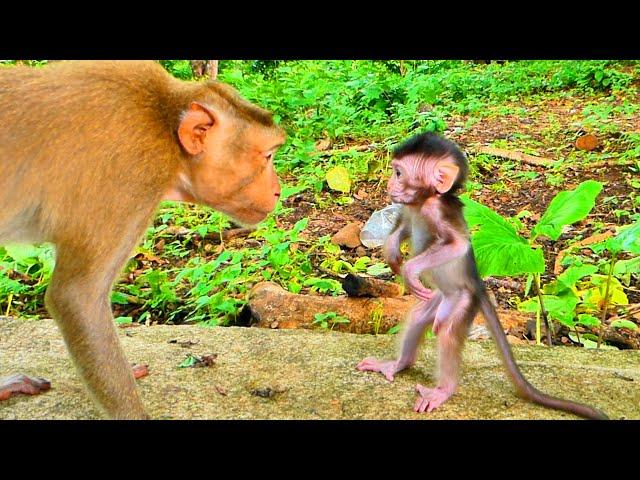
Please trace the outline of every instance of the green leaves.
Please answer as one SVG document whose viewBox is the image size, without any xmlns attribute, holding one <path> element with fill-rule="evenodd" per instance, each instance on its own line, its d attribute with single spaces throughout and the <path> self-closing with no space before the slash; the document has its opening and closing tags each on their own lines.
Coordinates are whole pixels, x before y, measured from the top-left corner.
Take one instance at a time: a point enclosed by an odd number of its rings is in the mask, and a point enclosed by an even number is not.
<svg viewBox="0 0 640 480">
<path fill-rule="evenodd" d="M 461 196 L 462 201 L 465 205 L 464 216 L 470 227 L 480 226 L 471 239 L 479 272 L 482 277 L 490 276 L 507 276 L 525 273 L 542 273 L 545 267 L 543 253 L 540 248 L 531 247 L 525 239 L 519 236 L 513 226 L 492 210 L 466 196 Z"/>
<path fill-rule="evenodd" d="M 578 304 L 578 297 L 570 296 L 543 295 L 543 300 L 545 308 L 550 318 L 554 319 L 569 327 L 575 326 L 574 318 L 576 305 Z M 537 312 L 539 309 L 539 299 L 536 296 L 518 305 L 518 310 L 526 312 Z"/>
<path fill-rule="evenodd" d="M 620 227 L 616 235 L 606 240 L 605 245 L 608 250 L 615 255 L 623 251 L 637 255 L 640 255 L 640 221 L 638 221 L 633 224 L 626 226 Z"/>
<path fill-rule="evenodd" d="M 339 315 L 336 312 L 331 311 L 323 313 L 315 313 L 314 318 L 313 324 L 319 324 L 321 328 L 326 329 L 331 325 L 331 330 L 337 324 L 341 323 L 343 324 L 350 323 L 349 319 L 343 316 Z"/>
<path fill-rule="evenodd" d="M 628 320 L 622 319 L 618 319 L 620 320 L 615 320 L 611 322 L 611 327 L 616 328 L 626 328 L 632 330 L 637 330 L 639 326 L 635 324 L 635 323 Z"/>
<path fill-rule="evenodd" d="M 133 321 L 132 317 L 128 316 L 119 316 L 121 317 L 116 317 L 114 320 L 117 325 L 131 324 Z"/>
<path fill-rule="evenodd" d="M 627 277 L 633 273 L 640 273 L 640 256 L 625 260 L 617 261 L 614 266 L 613 275 L 620 278 Z"/>
<path fill-rule="evenodd" d="M 555 196 L 541 219 L 532 231 L 530 240 L 520 237 L 511 223 L 490 209 L 464 195 L 460 197 L 465 205 L 464 216 L 470 228 L 479 227 L 471 238 L 480 276 L 508 276 L 526 273 L 543 273 L 545 269 L 543 252 L 541 248 L 532 246 L 531 242 L 539 235 L 545 235 L 556 241 L 562 232 L 562 227 L 580 220 L 587 216 L 595 204 L 595 199 L 602 189 L 602 184 L 589 180 L 580 184 L 575 190 L 561 192 Z M 575 283 L 572 278 L 565 276 L 564 282 Z M 573 274 L 580 274 L 576 269 Z"/>
<path fill-rule="evenodd" d="M 587 327 L 596 327 L 600 324 L 600 320 L 596 317 L 592 315 L 588 314 L 579 314 L 578 317 L 578 321 L 577 323 Z"/>
<path fill-rule="evenodd" d="M 595 199 L 602 189 L 602 184 L 593 180 L 589 180 L 581 183 L 575 190 L 559 192 L 551 202 L 543 216 L 532 231 L 532 239 L 540 235 L 544 235 L 553 240 L 557 240 L 561 236 L 563 226 L 571 224 L 583 219 L 587 216 L 595 204 Z"/>
<path fill-rule="evenodd" d="M 574 266 L 570 267 L 557 277 L 557 283 L 561 285 L 566 289 L 570 289 L 574 288 L 577 282 L 582 278 L 586 276 L 591 275 L 597 272 L 598 268 L 593 265 L 584 265 L 580 266 Z"/>
</svg>

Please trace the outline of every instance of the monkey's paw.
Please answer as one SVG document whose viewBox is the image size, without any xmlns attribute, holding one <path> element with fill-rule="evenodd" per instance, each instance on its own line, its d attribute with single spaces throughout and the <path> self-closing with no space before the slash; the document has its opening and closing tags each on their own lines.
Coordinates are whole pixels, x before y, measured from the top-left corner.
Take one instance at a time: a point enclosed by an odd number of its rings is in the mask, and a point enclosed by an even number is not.
<svg viewBox="0 0 640 480">
<path fill-rule="evenodd" d="M 438 387 L 431 389 L 425 387 L 417 383 L 416 387 L 416 391 L 419 395 L 419 397 L 416 401 L 413 409 L 415 412 L 422 413 L 426 410 L 428 414 L 433 410 L 441 405 L 451 397 L 454 389 Z"/>
<path fill-rule="evenodd" d="M 391 382 L 394 380 L 394 375 L 400 370 L 398 367 L 398 362 L 394 360 L 387 361 L 383 361 L 372 358 L 366 358 L 359 363 L 356 367 L 359 371 L 369 371 L 378 372 L 384 375 L 387 380 Z"/>
<path fill-rule="evenodd" d="M 134 364 L 136 363 L 132 364 L 132 368 L 135 380 L 146 376 L 149 374 L 149 365 L 143 364 Z"/>
<path fill-rule="evenodd" d="M 411 282 L 406 282 L 408 290 L 412 294 L 417 298 L 422 301 L 428 302 L 433 298 L 434 294 L 432 290 L 425 288 L 419 280 Z"/>
<path fill-rule="evenodd" d="M 18 375 L 13 375 L 0 380 L 0 400 L 5 400 L 11 397 L 12 394 L 19 393 L 30 395 L 36 395 L 48 390 L 51 388 L 51 383 L 46 379 L 35 377 L 30 377 L 25 375 L 17 374 Z"/>
</svg>

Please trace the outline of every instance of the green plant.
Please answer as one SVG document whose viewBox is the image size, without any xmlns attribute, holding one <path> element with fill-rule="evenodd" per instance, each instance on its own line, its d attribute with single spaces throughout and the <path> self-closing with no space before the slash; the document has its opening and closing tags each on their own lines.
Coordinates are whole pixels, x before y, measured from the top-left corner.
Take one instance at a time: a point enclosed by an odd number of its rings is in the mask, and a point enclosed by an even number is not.
<svg viewBox="0 0 640 480">
<path fill-rule="evenodd" d="M 53 248 L 49 245 L 10 244 L 0 248 L 0 304 L 6 303 L 5 314 L 9 315 L 11 309 L 16 303 L 16 298 L 20 297 L 21 310 L 28 312 L 38 312 L 44 310 L 44 294 L 51 278 L 55 262 Z"/>
<path fill-rule="evenodd" d="M 528 273 L 527 293 L 532 281 L 537 295 L 537 299 L 531 299 L 529 304 L 525 303 L 523 309 L 534 305 L 537 319 L 537 341 L 540 342 L 540 316 L 544 320 L 548 331 L 548 340 L 550 344 L 550 324 L 548 320 L 548 308 L 550 317 L 563 322 L 572 310 L 571 301 L 567 299 L 551 298 L 546 303 L 541 292 L 540 275 L 545 271 L 545 263 L 542 249 L 535 244 L 535 240 L 541 235 L 555 241 L 560 237 L 563 227 L 581 220 L 586 217 L 595 204 L 595 199 L 602 189 L 602 184 L 589 180 L 581 183 L 575 190 L 560 192 L 553 198 L 542 217 L 532 229 L 528 239 L 521 237 L 517 231 L 522 229 L 522 223 L 516 218 L 510 222 L 488 208 L 464 195 L 461 198 L 465 205 L 465 218 L 470 227 L 475 230 L 472 237 L 472 244 L 478 265 L 480 276 L 508 276 Z"/>
<path fill-rule="evenodd" d="M 160 60 L 159 63 L 170 73 L 177 78 L 185 80 L 193 80 L 193 71 L 191 67 L 189 60 Z"/>
<path fill-rule="evenodd" d="M 374 334 L 378 336 L 381 323 L 384 317 L 383 310 L 383 306 L 381 302 L 377 302 L 374 308 L 371 312 L 371 322 L 374 328 Z"/>
<path fill-rule="evenodd" d="M 616 235 L 602 242 L 591 247 L 595 252 L 603 249 L 607 250 L 611 255 L 606 280 L 602 311 L 601 324 L 604 324 L 606 317 L 610 299 L 610 291 L 613 280 L 613 276 L 617 266 L 618 273 L 630 273 L 637 270 L 640 263 L 637 259 L 633 259 L 621 262 L 617 262 L 618 256 L 623 252 L 635 255 L 640 255 L 640 220 L 636 223 L 619 228 Z M 602 329 L 598 336 L 597 346 L 600 347 L 602 338 Z"/>
<path fill-rule="evenodd" d="M 339 315 L 335 312 L 329 311 L 331 312 L 319 313 L 314 314 L 314 321 L 311 323 L 315 325 L 318 324 L 321 328 L 326 329 L 333 330 L 336 324 L 345 324 L 350 322 L 350 320 L 343 316 Z"/>
</svg>

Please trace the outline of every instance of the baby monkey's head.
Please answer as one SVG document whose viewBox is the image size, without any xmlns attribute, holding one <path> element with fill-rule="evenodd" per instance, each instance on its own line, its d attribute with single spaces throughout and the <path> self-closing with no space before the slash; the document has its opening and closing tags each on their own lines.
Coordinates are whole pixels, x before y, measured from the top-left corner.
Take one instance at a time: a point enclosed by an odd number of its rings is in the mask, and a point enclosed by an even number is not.
<svg viewBox="0 0 640 480">
<path fill-rule="evenodd" d="M 435 133 L 427 132 L 413 137 L 405 141 L 394 149 L 392 163 L 393 171 L 388 183 L 388 192 L 393 202 L 403 204 L 414 204 L 422 202 L 430 197 L 449 193 L 453 194 L 464 185 L 468 170 L 468 164 L 465 156 L 455 143 Z"/>
</svg>

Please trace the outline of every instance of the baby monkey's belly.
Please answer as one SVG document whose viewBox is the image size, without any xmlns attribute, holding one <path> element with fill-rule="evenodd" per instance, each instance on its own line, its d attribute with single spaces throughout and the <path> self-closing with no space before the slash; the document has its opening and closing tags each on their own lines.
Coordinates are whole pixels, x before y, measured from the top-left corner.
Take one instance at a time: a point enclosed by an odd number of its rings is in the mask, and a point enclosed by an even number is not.
<svg viewBox="0 0 640 480">
<path fill-rule="evenodd" d="M 436 289 L 440 290 L 445 296 L 458 293 L 460 290 L 469 288 L 467 281 L 468 275 L 466 271 L 467 269 L 466 256 L 462 256 L 454 259 L 438 267 L 424 271 L 421 275 L 421 280 L 425 286 L 433 290 Z"/>
</svg>

